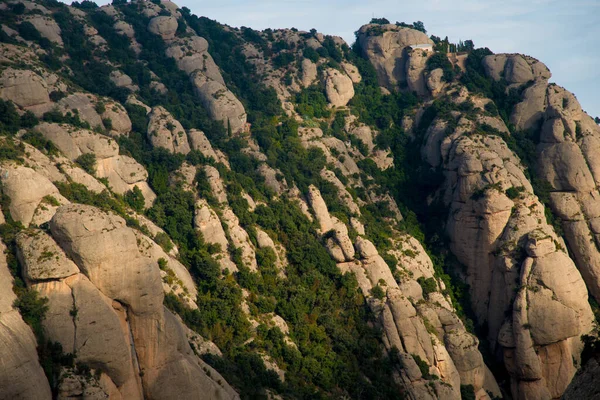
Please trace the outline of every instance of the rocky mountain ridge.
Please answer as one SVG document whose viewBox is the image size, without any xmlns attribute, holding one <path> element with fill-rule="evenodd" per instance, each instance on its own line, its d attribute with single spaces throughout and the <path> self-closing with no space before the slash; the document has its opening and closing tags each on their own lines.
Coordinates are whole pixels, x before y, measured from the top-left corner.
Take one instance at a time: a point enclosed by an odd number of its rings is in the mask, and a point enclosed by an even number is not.
<svg viewBox="0 0 600 400">
<path fill-rule="evenodd" d="M 551 72 L 538 60 L 519 54 L 492 54 L 487 48 L 446 55 L 443 41 L 401 24 L 368 24 L 359 29 L 352 49 L 340 38 L 311 31 L 234 29 L 194 15 L 169 1 L 116 1 L 102 8 L 87 0 L 70 6 L 49 0 L 0 2 L 0 96 L 2 100 L 0 168 L 3 219 L 0 236 L 7 249 L 1 261 L 1 355 L 10 355 L 0 370 L 0 398 L 32 399 L 307 398 L 554 399 L 570 392 L 585 393 L 586 383 L 567 389 L 581 364 L 584 340 L 596 336 L 595 301 L 599 289 L 595 265 L 600 262 L 595 201 L 597 194 L 595 155 L 600 129 L 568 91 L 548 82 Z"/>
</svg>

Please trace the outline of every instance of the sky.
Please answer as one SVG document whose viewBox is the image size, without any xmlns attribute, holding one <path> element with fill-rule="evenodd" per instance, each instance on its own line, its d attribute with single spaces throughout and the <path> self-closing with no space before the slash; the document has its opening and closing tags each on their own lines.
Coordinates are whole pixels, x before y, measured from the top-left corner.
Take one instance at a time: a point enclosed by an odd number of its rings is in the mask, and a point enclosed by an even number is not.
<svg viewBox="0 0 600 400">
<path fill-rule="evenodd" d="M 216 0 L 206 1 L 175 0 L 180 7 L 187 6 L 195 15 L 204 16 L 234 27 L 245 26 L 260 30 L 268 28 L 296 28 L 307 31 L 313 28 L 325 34 L 341 36 L 350 44 L 354 41 L 354 31 L 374 17 L 385 17 L 392 23 L 399 21 L 410 23 L 414 21 L 423 21 L 429 35 L 448 36 L 451 42 L 469 39 L 473 40 L 476 47 L 487 47 L 495 53 L 521 53 L 535 57 L 547 65 L 552 73 L 552 81 L 574 93 L 585 111 L 593 117 L 600 116 L 600 0 L 420 0 L 416 1 L 394 0 Z M 109 1 L 98 1 L 99 5 Z"/>
</svg>

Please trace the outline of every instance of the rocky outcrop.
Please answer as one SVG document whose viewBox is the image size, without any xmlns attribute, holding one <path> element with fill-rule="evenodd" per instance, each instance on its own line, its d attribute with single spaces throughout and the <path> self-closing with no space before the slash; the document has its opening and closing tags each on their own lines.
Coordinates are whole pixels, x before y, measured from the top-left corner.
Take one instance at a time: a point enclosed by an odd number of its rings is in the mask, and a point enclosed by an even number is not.
<svg viewBox="0 0 600 400">
<path fill-rule="evenodd" d="M 149 116 L 149 121 L 147 133 L 148 138 L 154 147 L 163 147 L 171 153 L 180 153 L 185 154 L 189 153 L 190 149 L 186 132 L 181 123 L 174 118 L 164 107 L 160 106 L 153 108 Z"/>
<path fill-rule="evenodd" d="M 0 76 L 0 97 L 4 100 L 10 100 L 18 106 L 26 109 L 32 107 L 48 104 L 50 102 L 48 86 L 44 79 L 33 71 L 29 70 L 19 70 L 11 68 L 5 68 Z"/>
<path fill-rule="evenodd" d="M 232 134 L 241 132 L 245 129 L 247 117 L 245 110 L 242 104 L 227 87 L 216 81 L 212 80 L 199 72 L 195 72 L 190 76 L 195 87 L 195 92 L 208 112 L 212 119 L 222 122 L 227 129 L 231 129 Z"/>
<path fill-rule="evenodd" d="M 438 121 L 434 120 L 427 133 L 423 155 L 438 153 L 440 158 L 426 157 L 433 164 L 440 161 L 447 181 L 438 195 L 450 209 L 447 226 L 452 251 L 466 267 L 466 279 L 471 289 L 471 302 L 479 323 L 487 323 L 492 349 L 501 353 L 505 366 L 513 379 L 511 388 L 515 398 L 535 396 L 542 398 L 560 397 L 574 373 L 573 360 L 577 363 L 581 349 L 580 336 L 591 331 L 592 314 L 587 303 L 583 281 L 573 262 L 565 252 L 565 245 L 546 222 L 543 207 L 535 196 L 518 160 L 500 137 L 471 133 L 477 126 L 471 121 L 461 118 L 455 128 L 440 141 L 430 140 L 439 128 Z M 570 278 L 558 282 L 553 276 L 554 272 Z M 577 299 L 566 293 L 578 293 Z M 529 257 L 520 256 L 525 251 Z"/>
<path fill-rule="evenodd" d="M 243 105 L 226 86 L 219 70 L 208 51 L 208 44 L 205 39 L 197 36 L 178 39 L 167 48 L 166 55 L 175 59 L 179 68 L 188 74 L 195 89 L 195 92 L 212 119 L 222 122 L 227 129 L 231 129 L 231 133 L 239 133 L 245 129 L 247 116 Z"/>
<path fill-rule="evenodd" d="M 203 156 L 210 159 L 211 158 L 215 161 L 219 161 L 220 158 L 214 150 L 210 142 L 202 131 L 195 129 L 191 129 L 188 133 L 189 138 L 189 142 L 192 150 L 196 150 L 200 152 Z"/>
<path fill-rule="evenodd" d="M 51 219 L 57 207 L 52 203 L 67 204 L 68 200 L 63 197 L 49 179 L 30 168 L 17 165 L 4 164 L 0 170 L 0 179 L 2 183 L 2 193 L 10 198 L 10 203 L 9 212 L 14 220 L 20 222 L 25 226 L 32 224 L 39 225 Z M 50 201 L 44 200 L 50 198 L 55 199 Z"/>
<path fill-rule="evenodd" d="M 94 154 L 98 160 L 118 156 L 119 151 L 119 147 L 116 141 L 111 138 L 86 129 L 78 129 L 66 124 L 42 123 L 35 127 L 35 130 L 40 133 L 47 139 L 53 142 L 64 155 L 72 161 L 84 154 Z"/>
<path fill-rule="evenodd" d="M 542 117 L 543 110 L 546 105 L 545 93 L 551 74 L 549 70 L 545 65 L 534 58 L 518 54 L 497 54 L 487 56 L 483 59 L 482 63 L 487 75 L 495 80 L 504 79 L 508 84 L 510 88 L 519 88 L 527 86 L 522 95 L 523 101 L 517 104 L 514 108 L 509 120 L 518 129 L 523 130 L 536 128 Z"/>
<path fill-rule="evenodd" d="M 434 278 L 432 262 L 415 239 L 408 236 L 401 238 L 396 244 L 397 248 L 392 253 L 403 267 L 402 276 L 397 278 L 371 241 L 361 236 L 357 237 L 353 245 L 348 236 L 346 225 L 330 215 L 318 189 L 311 185 L 308 195 L 309 200 L 327 244 L 328 249 L 342 273 L 350 272 L 355 275 L 360 289 L 379 321 L 384 333 L 383 339 L 387 349 L 400 359 L 399 378 L 406 390 L 415 398 L 431 398 L 460 399 L 460 385 L 473 385 L 479 399 L 489 398 L 487 392 L 500 396 L 500 391 L 477 348 L 479 341 L 467 332 L 447 299 L 440 292 L 439 285 Z M 421 278 L 431 279 L 437 291 L 424 293 L 421 286 L 416 280 Z M 429 370 L 426 376 L 417 362 L 424 362 Z M 439 380 L 430 380 L 434 374 Z"/>
<path fill-rule="evenodd" d="M 31 17 L 27 18 L 27 21 L 33 25 L 37 29 L 41 36 L 61 46 L 63 45 L 63 41 L 61 35 L 61 30 L 57 23 L 53 19 L 49 17 L 36 15 Z"/>
<path fill-rule="evenodd" d="M 96 176 L 100 178 L 108 178 L 110 189 L 119 194 L 124 194 L 135 187 L 139 188 L 144 196 L 145 204 L 146 208 L 150 208 L 156 198 L 156 196 L 147 182 L 148 174 L 144 167 L 132 158 L 124 155 L 120 155 L 114 157 L 98 160 L 96 167 Z"/>
<path fill-rule="evenodd" d="M 148 30 L 152 33 L 160 36 L 164 40 L 170 40 L 175 38 L 175 34 L 177 30 L 178 24 L 177 19 L 172 16 L 158 16 L 151 19 L 148 25 Z"/>
<path fill-rule="evenodd" d="M 48 400 L 52 398 L 50 386 L 38 359 L 36 338 L 30 328 L 23 320 L 17 309 L 12 307 L 16 297 L 12 290 L 13 282 L 4 253 L 5 245 L 0 243 L 0 354 L 2 354 L 2 363 L 0 363 L 0 398 L 7 399 L 40 400 Z"/>
<path fill-rule="evenodd" d="M 98 128 L 104 131 L 105 127 L 101 117 L 97 110 L 96 103 L 97 105 L 97 98 L 90 94 L 78 92 L 70 95 L 60 100 L 57 104 L 60 111 L 64 113 L 70 112 L 73 113 L 73 110 L 77 110 L 77 114 L 81 120 L 88 123 L 92 129 Z"/>
<path fill-rule="evenodd" d="M 335 107 L 344 107 L 354 96 L 354 89 L 352 80 L 345 74 L 335 69 L 330 68 L 325 71 L 325 91 L 330 104 Z"/>
<path fill-rule="evenodd" d="M 390 90 L 394 90 L 407 83 L 407 72 L 406 67 L 408 58 L 407 51 L 407 47 L 411 45 L 422 44 L 431 44 L 433 43 L 425 33 L 413 29 L 400 27 L 392 24 L 382 25 L 369 24 L 362 26 L 358 32 L 357 39 L 361 47 L 364 56 L 368 58 L 374 66 L 377 72 L 378 80 L 380 85 Z"/>
<path fill-rule="evenodd" d="M 124 398 L 142 398 L 142 394 L 155 398 L 162 398 L 177 391 L 187 398 L 204 398 L 208 392 L 211 398 L 226 399 L 238 398 L 237 394 L 223 381 L 217 382 L 206 375 L 188 343 L 185 332 L 176 318 L 162 306 L 163 293 L 158 260 L 145 250 L 136 233 L 126 225 L 122 218 L 106 214 L 90 206 L 72 205 L 60 208 L 50 224 L 50 231 L 54 239 L 69 258 L 73 260 L 81 272 L 66 278 L 45 281 L 34 286 L 49 299 L 50 312 L 62 314 L 63 324 L 55 325 L 61 320 L 57 317 L 49 318 L 50 323 L 45 327 L 51 339 L 63 343 L 63 348 L 77 350 L 77 358 L 106 375 Z M 23 251 L 25 263 L 35 262 L 35 258 L 27 258 L 27 252 Z M 69 309 L 76 309 L 76 318 L 69 314 Z M 73 306 L 60 306 L 65 302 Z M 135 357 L 130 349 L 135 349 Z"/>
<path fill-rule="evenodd" d="M 301 81 L 304 88 L 308 87 L 314 83 L 317 77 L 317 67 L 315 63 L 308 59 L 303 59 L 301 66 L 302 70 L 302 74 Z"/>
</svg>

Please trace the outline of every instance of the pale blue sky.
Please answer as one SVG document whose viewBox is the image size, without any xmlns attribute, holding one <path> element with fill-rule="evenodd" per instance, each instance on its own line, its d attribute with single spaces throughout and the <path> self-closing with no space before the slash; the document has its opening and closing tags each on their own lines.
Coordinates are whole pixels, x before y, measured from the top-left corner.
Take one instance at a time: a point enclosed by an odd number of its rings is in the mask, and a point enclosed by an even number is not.
<svg viewBox="0 0 600 400">
<path fill-rule="evenodd" d="M 494 52 L 516 52 L 530 55 L 537 58 L 548 66 L 553 75 L 551 80 L 573 92 L 587 112 L 594 117 L 600 114 L 600 0 L 421 0 L 417 1 L 381 0 L 222 0 L 201 1 L 177 0 L 179 7 L 187 6 L 195 14 L 208 17 L 235 27 L 246 26 L 256 29 L 295 27 L 302 30 L 314 28 L 323 33 L 341 36 L 350 44 L 354 41 L 354 32 L 374 16 L 388 18 L 391 22 L 402 21 L 409 23 L 419 20 L 423 21 L 428 33 L 441 37 L 448 36 L 451 41 L 472 39 L 477 47 L 488 47 Z"/>
</svg>

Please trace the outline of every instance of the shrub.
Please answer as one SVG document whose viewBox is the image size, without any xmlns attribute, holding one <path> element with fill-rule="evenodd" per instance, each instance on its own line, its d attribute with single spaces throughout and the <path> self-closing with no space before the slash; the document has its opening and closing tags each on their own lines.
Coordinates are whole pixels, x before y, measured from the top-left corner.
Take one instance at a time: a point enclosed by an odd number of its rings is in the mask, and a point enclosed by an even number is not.
<svg viewBox="0 0 600 400">
<path fill-rule="evenodd" d="M 378 283 L 376 286 L 375 286 L 371 289 L 371 293 L 373 296 L 374 297 L 380 300 L 383 300 L 385 296 L 385 292 L 384 291 Z"/>
<path fill-rule="evenodd" d="M 96 161 L 96 157 L 94 153 L 85 153 L 87 154 L 83 154 L 76 159 L 75 162 L 77 164 L 85 171 L 91 175 L 95 175 Z"/>
<path fill-rule="evenodd" d="M 55 146 L 53 142 L 45 138 L 41 133 L 32 131 L 25 134 L 22 138 L 24 142 L 28 143 L 44 153 L 55 156 L 59 154 L 59 149 Z"/>
<path fill-rule="evenodd" d="M 512 187 L 506 190 L 506 196 L 513 200 L 519 197 L 520 193 L 521 193 L 526 189 L 522 186 L 518 186 L 520 187 Z"/>
<path fill-rule="evenodd" d="M 125 202 L 133 209 L 139 212 L 143 211 L 145 207 L 145 200 L 144 196 L 142 192 L 138 186 L 134 186 L 134 188 L 126 193 L 124 197 Z"/>
<path fill-rule="evenodd" d="M 429 297 L 429 294 L 437 291 L 437 284 L 434 278 L 431 277 L 426 279 L 423 277 L 419 277 L 417 280 L 422 289 L 424 297 L 427 298 Z"/>
<path fill-rule="evenodd" d="M 41 324 L 45 317 L 48 307 L 48 299 L 44 297 L 40 297 L 38 291 L 31 289 L 19 288 L 17 291 L 17 298 L 14 302 L 13 306 L 18 309 L 25 322 L 32 327 L 33 330 L 40 338 L 43 333 Z"/>
<path fill-rule="evenodd" d="M 163 232 L 159 232 L 154 236 L 154 241 L 167 253 L 168 253 L 172 250 L 174 246 L 172 242 L 167 234 Z"/>
<path fill-rule="evenodd" d="M 275 67 L 276 68 L 280 68 L 285 67 L 292 63 L 295 59 L 294 55 L 291 53 L 286 52 L 282 52 L 272 60 Z"/>
</svg>

